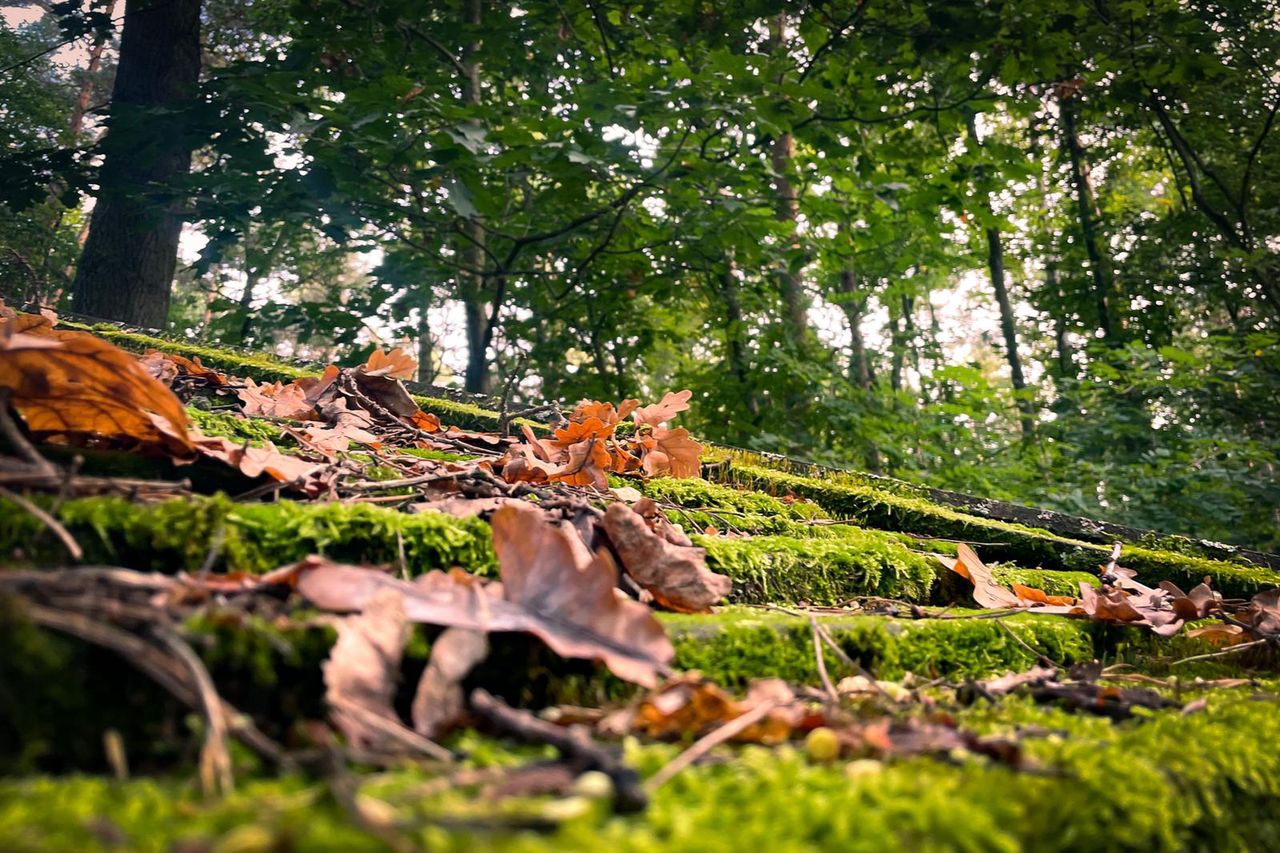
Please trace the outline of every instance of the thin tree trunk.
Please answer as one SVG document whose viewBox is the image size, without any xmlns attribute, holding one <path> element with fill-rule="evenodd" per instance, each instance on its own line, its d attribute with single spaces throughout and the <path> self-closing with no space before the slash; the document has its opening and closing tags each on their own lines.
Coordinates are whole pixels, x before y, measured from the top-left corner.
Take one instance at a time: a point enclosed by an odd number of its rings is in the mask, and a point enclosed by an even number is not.
<svg viewBox="0 0 1280 853">
<path fill-rule="evenodd" d="M 841 275 L 841 292 L 845 297 L 841 304 L 847 320 L 851 336 L 851 351 L 848 369 L 849 381 L 862 390 L 869 390 L 873 381 L 866 350 L 865 340 L 861 325 L 867 303 L 867 296 L 857 296 L 859 289 L 856 276 L 851 270 L 844 270 Z"/>
<path fill-rule="evenodd" d="M 738 294 L 738 280 L 734 274 L 735 264 L 732 257 L 726 259 L 725 269 L 719 275 L 719 288 L 721 300 L 725 306 L 726 322 L 724 331 L 728 364 L 740 391 L 744 396 L 744 403 L 748 413 L 754 421 L 760 415 L 760 407 L 753 389 L 750 387 L 747 369 L 747 356 L 742 337 L 744 319 Z"/>
<path fill-rule="evenodd" d="M 492 277 L 487 274 L 486 229 L 482 220 L 477 216 L 468 219 L 462 226 L 465 242 L 461 255 L 467 268 L 460 271 L 468 345 L 468 357 L 464 381 L 466 390 L 475 393 L 487 393 L 490 381 L 490 364 L 487 350 L 491 339 L 489 302 Z M 460 61 L 467 71 L 461 82 L 462 99 L 465 106 L 478 106 L 481 101 L 481 65 L 475 58 L 480 48 L 479 42 L 471 42 L 464 50 Z M 480 26 L 483 18 L 483 0 L 463 0 L 463 21 L 474 28 Z"/>
<path fill-rule="evenodd" d="M 242 343 L 247 340 L 253 327 L 254 316 L 251 309 L 257 286 L 263 277 L 269 274 L 275 266 L 275 262 L 286 238 L 287 226 L 282 224 L 272 244 L 265 254 L 257 259 L 253 257 L 252 244 L 246 240 L 245 251 L 245 265 L 246 283 L 240 299 L 239 305 L 242 316 L 239 339 Z"/>
<path fill-rule="evenodd" d="M 1068 149 L 1071 167 L 1071 177 L 1076 199 L 1078 220 L 1090 265 L 1098 323 L 1106 341 L 1113 345 L 1118 343 L 1110 302 L 1114 287 L 1109 263 L 1100 246 L 1094 213 L 1095 204 L 1082 148 L 1079 140 L 1076 123 L 1078 103 L 1073 93 L 1059 100 L 1062 120 L 1064 141 Z"/>
<path fill-rule="evenodd" d="M 905 322 L 904 312 L 900 310 L 897 314 L 891 316 L 891 346 L 892 350 L 890 380 L 890 388 L 896 392 L 901 391 L 903 385 L 902 378 L 905 359 Z M 901 304 L 905 307 L 905 297 Z"/>
<path fill-rule="evenodd" d="M 74 309 L 79 313 L 154 328 L 162 328 L 167 319 L 183 216 L 180 202 L 173 199 L 174 189 L 189 173 L 193 143 L 179 109 L 192 101 L 199 76 L 201 55 L 199 42 L 201 0 L 127 0 L 120 53 L 107 128 L 101 147 L 104 157 L 98 178 L 99 188 L 89 232 L 72 287 Z"/>
<path fill-rule="evenodd" d="M 1034 421 L 1033 405 L 1025 393 L 1026 386 L 1017 341 L 1015 319 L 1006 281 L 1002 237 L 999 229 L 992 224 L 984 229 L 988 252 L 988 267 L 991 285 L 998 305 L 1002 335 L 1005 343 L 1006 359 L 1009 365 L 1022 434 L 1026 439 L 1033 435 Z M 982 145 L 976 126 L 976 114 L 972 111 L 966 111 L 968 135 L 976 148 Z M 982 201 L 988 215 L 993 215 L 993 209 L 988 193 Z"/>
<path fill-rule="evenodd" d="M 791 133 L 786 132 L 779 135 L 773 142 L 771 149 L 771 164 L 776 195 L 777 219 L 788 225 L 790 231 L 794 233 L 798 217 L 798 194 L 788 175 L 794 156 L 794 139 Z M 807 314 L 808 304 L 800 277 L 792 272 L 788 264 L 778 274 L 785 312 L 785 321 L 789 339 L 797 344 L 806 339 L 809 331 Z M 782 50 L 785 45 L 784 32 L 786 24 L 786 13 L 779 13 L 770 23 L 770 52 Z M 778 83 L 784 82 L 780 76 Z"/>
<path fill-rule="evenodd" d="M 1068 325 L 1067 318 L 1060 307 L 1053 317 L 1053 324 L 1058 378 L 1074 378 L 1072 355 L 1068 341 Z M 1046 290 L 1058 296 L 1061 304 L 1062 293 L 1060 289 L 1058 272 L 1054 262 L 1050 261 L 1046 263 L 1045 276 L 1045 282 Z"/>
<path fill-rule="evenodd" d="M 436 370 L 434 364 L 434 339 L 431 332 L 429 314 L 430 302 L 424 298 L 421 302 L 418 324 L 417 353 L 418 362 L 417 381 L 426 385 L 434 384 L 436 377 Z"/>
</svg>

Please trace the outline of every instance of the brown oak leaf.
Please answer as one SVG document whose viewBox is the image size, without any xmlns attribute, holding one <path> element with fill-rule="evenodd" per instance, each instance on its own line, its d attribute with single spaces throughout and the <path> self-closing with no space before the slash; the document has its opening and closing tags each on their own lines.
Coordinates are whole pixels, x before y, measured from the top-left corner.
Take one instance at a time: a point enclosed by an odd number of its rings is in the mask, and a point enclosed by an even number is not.
<svg viewBox="0 0 1280 853">
<path fill-rule="evenodd" d="M 603 526 L 627 573 L 663 607 L 680 612 L 706 612 L 732 591 L 732 579 L 706 569 L 706 551 L 701 548 L 673 544 L 652 531 L 642 515 L 622 503 L 612 503 L 605 513 Z"/>
<path fill-rule="evenodd" d="M 689 400 L 692 396 L 692 390 L 685 390 L 678 392 L 668 392 L 659 403 L 637 408 L 632 413 L 633 420 L 636 424 L 656 427 L 670 420 L 679 413 L 689 409 Z"/>
<path fill-rule="evenodd" d="M 417 373 L 417 361 L 408 354 L 404 349 L 397 347 L 384 354 L 380 349 L 375 349 L 365 364 L 359 370 L 370 376 L 384 376 L 392 379 L 413 380 Z"/>
</svg>

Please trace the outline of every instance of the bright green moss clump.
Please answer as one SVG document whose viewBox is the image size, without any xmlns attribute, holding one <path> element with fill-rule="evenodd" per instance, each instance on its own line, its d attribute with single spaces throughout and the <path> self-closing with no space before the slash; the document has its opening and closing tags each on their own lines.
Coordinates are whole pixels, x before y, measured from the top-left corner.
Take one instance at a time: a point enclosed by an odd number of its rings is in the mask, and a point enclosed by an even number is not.
<svg viewBox="0 0 1280 853">
<path fill-rule="evenodd" d="M 86 552 L 86 561 L 168 573 L 201 567 L 219 534 L 222 538 L 221 555 L 216 565 L 227 570 L 260 573 L 318 553 L 336 560 L 367 564 L 396 564 L 402 547 L 407 570 L 414 574 L 460 566 L 480 575 L 497 571 L 488 526 L 478 519 L 458 519 L 437 513 L 410 514 L 366 504 L 276 502 L 240 505 L 220 496 L 136 504 L 120 498 L 85 498 L 64 502 L 56 514 Z M 61 548 L 30 515 L 0 499 L 0 553 L 17 554 L 40 565 L 65 561 Z"/>
<path fill-rule="evenodd" d="M 803 539 L 781 536 L 735 539 L 701 536 L 692 537 L 695 543 L 707 549 L 709 567 L 734 579 L 734 599 L 739 602 L 756 603 L 806 602 L 811 604 L 832 605 L 856 596 L 875 595 L 921 601 L 928 598 L 938 569 L 925 557 L 885 540 L 874 533 L 865 533 L 851 528 L 842 539 Z"/>
<path fill-rule="evenodd" d="M 1038 662 L 1027 646 L 1065 665 L 1095 658 L 1097 628 L 1089 623 L 1065 618 L 1027 615 L 1002 620 L 1007 628 L 989 619 L 949 619 L 915 620 L 851 614 L 847 617 L 820 617 L 822 624 L 848 656 L 878 678 L 899 679 L 908 671 L 925 677 L 980 678 L 1010 670 L 1019 671 Z M 775 611 L 729 608 L 711 618 L 670 614 L 662 616 L 675 644 L 679 669 L 697 669 L 720 684 L 741 688 L 752 678 L 778 677 L 793 683 L 818 684 L 810 623 L 806 619 Z M 832 677 L 853 674 L 829 648 L 823 654 Z"/>
<path fill-rule="evenodd" d="M 190 405 L 186 410 L 193 425 L 204 435 L 225 437 L 236 440 L 248 441 L 252 446 L 260 446 L 266 442 L 279 443 L 285 436 L 282 430 L 271 422 L 261 418 L 247 418 L 224 412 L 210 412 Z"/>
</svg>

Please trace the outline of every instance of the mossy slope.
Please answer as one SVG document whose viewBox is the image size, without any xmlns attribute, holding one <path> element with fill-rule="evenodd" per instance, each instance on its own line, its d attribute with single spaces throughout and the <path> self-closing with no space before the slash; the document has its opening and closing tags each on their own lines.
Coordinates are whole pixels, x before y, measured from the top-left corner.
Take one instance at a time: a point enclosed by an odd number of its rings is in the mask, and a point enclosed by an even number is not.
<svg viewBox="0 0 1280 853">
<path fill-rule="evenodd" d="M 925 759 L 846 766 L 812 764 L 795 751 L 747 747 L 731 762 L 692 767 L 659 790 L 643 817 L 607 817 L 601 809 L 586 809 L 552 833 L 485 833 L 447 828 L 439 820 L 470 813 L 454 793 L 424 799 L 414 793 L 421 778 L 410 770 L 384 774 L 361 792 L 383 811 L 414 821 L 409 840 L 416 846 L 436 850 L 703 850 L 1020 850 L 1247 851 L 1275 849 L 1276 814 L 1280 804 L 1280 754 L 1263 746 L 1280 738 L 1280 716 L 1273 702 L 1230 694 L 1212 697 L 1206 711 L 1186 717 L 1174 710 L 1126 724 L 1076 718 L 1011 700 L 995 711 L 974 711 L 969 722 L 998 732 L 1019 725 L 1041 731 L 1070 731 L 1071 737 L 1027 738 L 1026 749 L 1047 773 L 1020 772 L 972 758 L 953 764 Z M 210 849 L 379 850 L 380 844 L 354 827 L 319 783 L 293 778 L 248 784 L 227 799 L 203 802 L 189 784 L 148 780 L 114 783 L 98 778 L 35 779 L 0 782 L 0 846 L 14 850 L 73 851 L 124 847 L 131 850 Z M 648 775 L 674 756 L 676 747 L 630 745 L 625 757 Z M 481 762 L 508 761 L 500 748 L 488 747 Z"/>
</svg>

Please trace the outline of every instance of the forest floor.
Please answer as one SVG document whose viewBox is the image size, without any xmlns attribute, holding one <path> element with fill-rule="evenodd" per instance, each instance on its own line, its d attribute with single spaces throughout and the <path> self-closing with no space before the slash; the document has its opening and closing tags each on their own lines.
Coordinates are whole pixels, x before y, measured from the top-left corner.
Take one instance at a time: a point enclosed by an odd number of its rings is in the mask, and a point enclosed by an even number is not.
<svg viewBox="0 0 1280 853">
<path fill-rule="evenodd" d="M 583 403 L 571 411 L 512 412 L 410 393 L 414 365 L 402 352 L 378 353 L 364 365 L 311 370 L 268 358 L 7 311 L 0 320 L 0 849 L 11 850 L 134 850 L 693 849 L 1274 849 L 1280 828 L 1280 564 L 1273 556 L 933 493 L 910 484 L 701 444 L 672 422 L 697 401 L 673 392 L 654 403 Z"/>
</svg>

